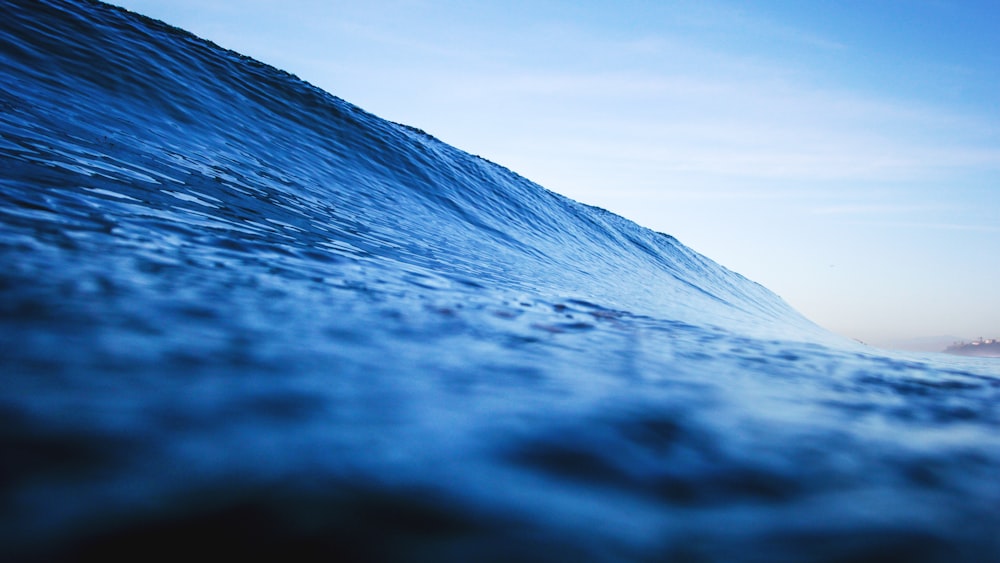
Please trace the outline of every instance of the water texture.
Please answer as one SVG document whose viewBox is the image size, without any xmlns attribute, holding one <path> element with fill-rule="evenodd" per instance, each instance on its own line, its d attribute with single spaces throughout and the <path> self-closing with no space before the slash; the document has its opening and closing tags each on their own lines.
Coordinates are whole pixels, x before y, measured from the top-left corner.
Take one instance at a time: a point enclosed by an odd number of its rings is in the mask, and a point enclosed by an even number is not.
<svg viewBox="0 0 1000 563">
<path fill-rule="evenodd" d="M 84 1 L 3 0 L 0 33 L 0 559 L 35 561 L 164 556 L 333 561 L 1000 561 L 1000 365 L 993 360 L 888 354 L 827 334 L 768 291 L 663 235 L 546 190 L 502 167 L 455 149 L 418 130 L 383 120 L 289 75 L 156 21 L 99 3 Z"/>
</svg>

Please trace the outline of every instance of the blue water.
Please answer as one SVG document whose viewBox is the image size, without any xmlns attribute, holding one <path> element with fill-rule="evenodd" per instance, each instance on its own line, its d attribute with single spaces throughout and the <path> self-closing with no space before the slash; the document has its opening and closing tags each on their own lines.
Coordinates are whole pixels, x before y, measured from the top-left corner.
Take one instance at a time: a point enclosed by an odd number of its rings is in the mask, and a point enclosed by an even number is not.
<svg viewBox="0 0 1000 563">
<path fill-rule="evenodd" d="M 843 340 L 810 323 L 771 292 L 660 234 L 546 190 L 504 168 L 447 145 L 419 130 L 388 122 L 284 73 L 154 20 L 88 1 L 4 0 L 0 29 L 0 560 L 90 560 L 149 556 L 350 561 L 1000 561 L 1000 363 L 992 360 L 891 354 Z"/>
</svg>

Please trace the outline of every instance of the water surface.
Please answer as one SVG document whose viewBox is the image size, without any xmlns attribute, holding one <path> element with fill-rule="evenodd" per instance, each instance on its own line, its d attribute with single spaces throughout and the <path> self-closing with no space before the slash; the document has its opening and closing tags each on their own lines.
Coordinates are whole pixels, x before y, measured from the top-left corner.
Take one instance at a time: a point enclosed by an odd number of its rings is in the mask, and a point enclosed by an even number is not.
<svg viewBox="0 0 1000 563">
<path fill-rule="evenodd" d="M 1000 561 L 1000 368 L 995 360 L 888 354 L 842 340 L 813 325 L 771 292 L 659 233 L 545 190 L 505 168 L 457 150 L 416 129 L 389 123 L 289 75 L 152 20 L 90 1 L 7 0 L 0 23 L 0 369 L 0 557 L 31 560 L 93 559 L 155 552 L 184 558 L 193 552 L 252 558 L 430 561 Z"/>
</svg>

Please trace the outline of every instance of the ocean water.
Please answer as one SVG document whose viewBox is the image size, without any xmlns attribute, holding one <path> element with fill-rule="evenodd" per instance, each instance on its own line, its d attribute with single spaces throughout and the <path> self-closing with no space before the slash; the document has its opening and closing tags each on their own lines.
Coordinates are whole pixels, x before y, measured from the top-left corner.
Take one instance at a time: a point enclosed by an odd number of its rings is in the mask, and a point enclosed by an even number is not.
<svg viewBox="0 0 1000 563">
<path fill-rule="evenodd" d="M 460 151 L 419 130 L 380 119 L 295 77 L 156 21 L 90 1 L 3 0 L 0 32 L 0 560 L 66 561 L 148 556 L 352 561 L 1000 561 L 1000 364 L 995 360 L 882 352 L 826 333 L 769 291 L 663 235 L 546 190 L 503 167 Z"/>
</svg>

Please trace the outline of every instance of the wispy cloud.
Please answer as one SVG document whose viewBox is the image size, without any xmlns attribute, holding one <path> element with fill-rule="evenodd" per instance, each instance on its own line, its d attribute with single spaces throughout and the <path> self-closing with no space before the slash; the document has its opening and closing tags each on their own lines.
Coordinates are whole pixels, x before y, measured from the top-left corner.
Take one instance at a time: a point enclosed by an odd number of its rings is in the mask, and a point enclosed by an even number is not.
<svg viewBox="0 0 1000 563">
<path fill-rule="evenodd" d="M 904 214 L 940 211 L 940 205 L 927 203 L 917 204 L 905 204 L 897 202 L 893 203 L 855 203 L 830 205 L 812 208 L 811 213 L 819 215 L 869 215 L 890 216 Z"/>
<path fill-rule="evenodd" d="M 739 176 L 809 181 L 829 179 L 862 180 L 901 180 L 923 178 L 946 169 L 980 167 L 1000 170 L 1000 149 L 978 144 L 964 128 L 961 118 L 950 119 L 931 109 L 896 105 L 846 97 L 830 102 L 829 94 L 754 83 L 667 77 L 559 76 L 521 75 L 480 80 L 473 88 L 484 89 L 473 97 L 501 108 L 521 108 L 507 117 L 511 138 L 547 154 L 576 153 L 585 165 L 617 160 L 661 171 L 700 172 L 713 176 Z M 521 139 L 516 130 L 534 131 L 533 123 L 547 125 L 545 138 Z M 562 114 L 570 111 L 576 119 L 567 121 Z M 591 97 L 602 100 L 600 104 L 590 104 Z"/>
<path fill-rule="evenodd" d="M 586 167 L 615 158 L 660 171 L 810 181 L 829 179 L 858 180 L 907 180 L 954 168 L 983 167 L 1000 170 L 1000 147 L 987 143 L 991 126 L 974 117 L 915 101 L 856 91 L 821 88 L 776 63 L 769 64 L 736 54 L 705 51 L 703 46 L 670 38 L 670 47 L 686 57 L 663 60 L 651 55 L 660 49 L 654 39 L 619 40 L 579 35 L 580 51 L 585 55 L 599 49 L 604 63 L 595 67 L 565 69 L 534 62 L 526 51 L 517 66 L 487 62 L 475 70 L 455 73 L 444 67 L 418 76 L 401 71 L 399 82 L 421 82 L 420 88 L 452 110 L 455 118 L 480 129 L 505 124 L 501 137 L 556 157 L 574 151 Z M 645 60 L 634 59 L 638 48 L 648 51 Z M 543 138 L 534 134 L 541 126 L 546 130 Z M 446 133 L 460 143 L 462 138 Z"/>
<path fill-rule="evenodd" d="M 943 231 L 966 232 L 974 233 L 995 234 L 1000 233 L 1000 225 L 972 223 L 925 222 L 919 221 L 879 221 L 879 224 L 884 227 L 905 229 Z"/>
<path fill-rule="evenodd" d="M 681 23 L 702 32 L 706 31 L 724 34 L 753 34 L 756 38 L 782 42 L 795 46 L 837 51 L 847 49 L 847 45 L 841 41 L 805 28 L 795 26 L 773 20 L 755 12 L 747 10 L 745 6 L 730 3 L 701 1 L 696 3 L 690 3 L 680 19 Z"/>
</svg>

